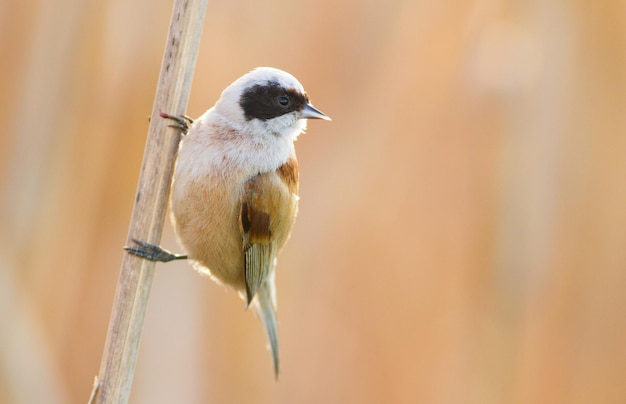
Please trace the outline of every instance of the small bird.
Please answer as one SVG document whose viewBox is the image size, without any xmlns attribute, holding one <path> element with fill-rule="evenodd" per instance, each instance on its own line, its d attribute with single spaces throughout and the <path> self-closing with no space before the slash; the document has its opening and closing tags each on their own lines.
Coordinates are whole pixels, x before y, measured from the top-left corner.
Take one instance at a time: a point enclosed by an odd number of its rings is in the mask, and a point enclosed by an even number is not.
<svg viewBox="0 0 626 404">
<path fill-rule="evenodd" d="M 133 239 L 135 245 L 124 247 L 128 252 L 149 260 L 166 262 L 178 259 L 189 259 L 198 272 L 209 275 L 216 281 L 233 287 L 245 301 L 246 307 L 252 307 L 264 325 L 272 353 L 275 376 L 279 374 L 278 336 L 277 332 L 275 279 L 276 257 L 290 235 L 298 207 L 299 170 L 293 143 L 306 128 L 307 119 L 331 119 L 310 104 L 308 96 L 300 82 L 290 74 L 276 68 L 259 67 L 242 76 L 227 87 L 216 104 L 196 120 L 161 113 L 164 118 L 174 119 L 185 135 L 181 141 L 173 178 L 170 201 L 173 223 L 177 237 L 187 254 L 174 254 L 157 246 Z"/>
</svg>

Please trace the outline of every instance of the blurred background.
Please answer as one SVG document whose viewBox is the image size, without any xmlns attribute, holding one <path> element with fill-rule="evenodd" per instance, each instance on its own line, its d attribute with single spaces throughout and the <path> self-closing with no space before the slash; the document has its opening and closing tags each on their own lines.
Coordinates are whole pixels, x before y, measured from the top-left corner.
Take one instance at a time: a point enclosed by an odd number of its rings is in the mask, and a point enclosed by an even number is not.
<svg viewBox="0 0 626 404">
<path fill-rule="evenodd" d="M 278 288 L 282 375 L 276 384 L 263 328 L 235 294 L 196 274 L 186 262 L 157 265 L 130 402 L 134 403 L 624 403 L 626 399 L 626 10 L 624 1 L 364 0 L 305 2 L 281 0 L 273 2 L 210 0 L 188 111 L 195 118 L 212 105 L 229 83 L 255 66 L 270 65 L 289 71 L 303 83 L 315 105 L 334 119 L 330 122 L 312 121 L 297 143 L 301 174 L 301 210 L 291 239 L 279 257 Z M 85 403 L 99 368 L 133 201 L 172 4 L 163 0 L 25 0 L 0 0 L 0 112 L 0 403 Z M 180 252 L 168 222 L 164 230 L 163 246 Z"/>
</svg>

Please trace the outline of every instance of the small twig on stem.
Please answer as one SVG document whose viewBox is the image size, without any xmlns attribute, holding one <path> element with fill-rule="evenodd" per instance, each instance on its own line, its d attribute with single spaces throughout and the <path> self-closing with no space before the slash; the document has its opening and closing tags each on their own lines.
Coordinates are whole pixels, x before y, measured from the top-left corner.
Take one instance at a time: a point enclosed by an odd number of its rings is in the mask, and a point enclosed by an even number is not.
<svg viewBox="0 0 626 404">
<path fill-rule="evenodd" d="M 150 122 L 146 146 L 130 224 L 127 244 L 132 237 L 159 245 L 165 215 L 176 154 L 180 137 L 179 131 L 167 127 L 168 123 L 158 115 L 161 110 L 180 116 L 184 114 L 188 100 L 202 28 L 206 11 L 207 0 L 175 0 Z M 100 369 L 90 400 L 95 403 L 127 403 L 133 378 L 140 338 L 152 280 L 155 263 L 126 254 L 123 259 Z"/>
</svg>

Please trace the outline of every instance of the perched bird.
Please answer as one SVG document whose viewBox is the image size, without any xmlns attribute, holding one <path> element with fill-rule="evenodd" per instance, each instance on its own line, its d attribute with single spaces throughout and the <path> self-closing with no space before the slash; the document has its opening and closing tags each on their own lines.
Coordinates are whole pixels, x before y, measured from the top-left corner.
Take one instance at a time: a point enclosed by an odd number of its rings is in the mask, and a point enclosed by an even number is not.
<svg viewBox="0 0 626 404">
<path fill-rule="evenodd" d="M 218 282 L 232 286 L 246 302 L 246 307 L 252 306 L 264 325 L 272 351 L 275 375 L 279 374 L 278 337 L 277 332 L 275 279 L 276 257 L 290 235 L 297 211 L 299 174 L 294 142 L 305 129 L 307 119 L 331 119 L 311 105 L 308 95 L 295 77 L 279 69 L 260 66 L 236 80 L 224 90 L 216 104 L 195 121 L 188 118 L 189 126 L 184 118 L 161 114 L 177 121 L 177 126 L 185 133 L 180 146 L 173 179 L 170 202 L 173 222 L 178 239 L 187 254 L 183 255 L 173 254 L 157 246 L 135 240 L 136 245 L 124 247 L 128 252 L 147 259 L 166 262 L 176 259 L 189 259 L 197 271 L 209 275 Z"/>
</svg>

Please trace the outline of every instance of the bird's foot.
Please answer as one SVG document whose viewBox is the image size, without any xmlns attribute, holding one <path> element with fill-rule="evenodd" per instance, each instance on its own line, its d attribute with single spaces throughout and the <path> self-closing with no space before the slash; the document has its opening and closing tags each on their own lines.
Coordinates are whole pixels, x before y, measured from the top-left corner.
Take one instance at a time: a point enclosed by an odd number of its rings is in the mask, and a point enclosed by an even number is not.
<svg viewBox="0 0 626 404">
<path fill-rule="evenodd" d="M 151 261 L 166 262 L 183 259 L 187 259 L 188 255 L 174 254 L 156 245 L 151 244 L 131 238 L 131 239 L 137 246 L 124 246 L 124 250 L 135 256 L 146 259 Z"/>
<path fill-rule="evenodd" d="M 183 135 L 187 134 L 189 130 L 189 126 L 194 123 L 193 119 L 186 115 L 172 115 L 164 112 L 160 112 L 159 115 L 163 118 L 172 120 L 176 122 L 167 126 L 177 129 L 181 131 Z"/>
</svg>

